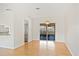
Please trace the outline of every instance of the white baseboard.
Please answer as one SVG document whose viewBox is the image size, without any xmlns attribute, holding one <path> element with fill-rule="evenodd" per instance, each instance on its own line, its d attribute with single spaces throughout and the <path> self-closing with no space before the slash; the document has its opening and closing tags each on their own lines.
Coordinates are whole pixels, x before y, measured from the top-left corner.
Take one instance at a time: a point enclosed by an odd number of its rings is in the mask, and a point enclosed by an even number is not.
<svg viewBox="0 0 79 59">
<path fill-rule="evenodd" d="M 12 49 L 14 49 L 14 47 L 12 47 L 0 46 L 0 48 Z"/>
<path fill-rule="evenodd" d="M 68 49 L 72 56 L 74 56 L 74 55 L 71 50 L 68 44 L 66 43 L 65 43 Z"/>
<path fill-rule="evenodd" d="M 14 49 L 18 48 L 24 45 L 24 41 L 23 43 L 19 45 L 14 47 Z"/>
<path fill-rule="evenodd" d="M 65 43 L 65 44 L 67 47 L 72 56 L 74 56 L 74 55 L 71 50 L 68 44 L 63 41 L 61 41 L 58 40 L 54 42 L 61 42 Z"/>
</svg>

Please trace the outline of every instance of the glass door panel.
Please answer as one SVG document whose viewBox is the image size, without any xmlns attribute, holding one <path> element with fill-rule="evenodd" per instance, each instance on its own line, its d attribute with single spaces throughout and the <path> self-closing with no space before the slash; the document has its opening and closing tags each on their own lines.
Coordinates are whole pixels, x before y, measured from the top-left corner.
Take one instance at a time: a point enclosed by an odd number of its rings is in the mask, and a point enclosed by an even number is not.
<svg viewBox="0 0 79 59">
<path fill-rule="evenodd" d="M 55 41 L 55 24 L 53 23 L 49 23 L 51 24 L 47 25 L 43 23 L 41 24 L 40 25 L 40 40 L 46 40 Z"/>
<path fill-rule="evenodd" d="M 55 38 L 55 31 L 54 26 L 49 26 L 48 29 L 48 40 L 53 40 L 54 42 Z"/>
<path fill-rule="evenodd" d="M 40 40 L 46 40 L 46 27 L 44 26 L 40 26 Z"/>
</svg>

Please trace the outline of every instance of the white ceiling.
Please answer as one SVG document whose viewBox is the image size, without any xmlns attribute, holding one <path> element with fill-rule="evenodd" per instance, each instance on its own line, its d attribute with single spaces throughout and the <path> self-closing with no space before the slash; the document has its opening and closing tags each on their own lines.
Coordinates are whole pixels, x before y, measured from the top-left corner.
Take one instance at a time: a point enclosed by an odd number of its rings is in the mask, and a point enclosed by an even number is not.
<svg viewBox="0 0 79 59">
<path fill-rule="evenodd" d="M 54 17 L 63 16 L 67 8 L 70 8 L 68 7 L 72 5 L 73 4 L 69 4 L 65 3 L 66 4 L 62 3 L 34 3 L 36 4 L 32 3 L 24 3 L 26 4 L 22 3 L 15 3 L 17 4 L 13 3 L 14 4 L 8 3 L 3 3 L 5 4 L 0 4 L 0 13 L 2 10 L 11 9 L 14 11 L 15 10 L 16 12 L 16 10 L 21 12 L 24 13 L 25 13 L 25 15 L 33 17 L 35 16 L 44 17 Z M 41 8 L 38 10 L 36 10 L 36 8 Z"/>
</svg>

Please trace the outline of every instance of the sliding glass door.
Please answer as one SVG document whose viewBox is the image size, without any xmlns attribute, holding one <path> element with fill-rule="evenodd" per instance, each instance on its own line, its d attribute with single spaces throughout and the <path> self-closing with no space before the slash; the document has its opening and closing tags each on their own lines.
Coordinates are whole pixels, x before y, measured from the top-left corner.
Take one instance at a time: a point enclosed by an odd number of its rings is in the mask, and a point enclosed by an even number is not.
<svg viewBox="0 0 79 59">
<path fill-rule="evenodd" d="M 47 25 L 43 23 L 41 23 L 40 26 L 40 40 L 46 40 L 55 41 L 55 23 L 51 23 Z"/>
<path fill-rule="evenodd" d="M 46 40 L 46 27 L 41 25 L 40 26 L 40 40 Z"/>
</svg>

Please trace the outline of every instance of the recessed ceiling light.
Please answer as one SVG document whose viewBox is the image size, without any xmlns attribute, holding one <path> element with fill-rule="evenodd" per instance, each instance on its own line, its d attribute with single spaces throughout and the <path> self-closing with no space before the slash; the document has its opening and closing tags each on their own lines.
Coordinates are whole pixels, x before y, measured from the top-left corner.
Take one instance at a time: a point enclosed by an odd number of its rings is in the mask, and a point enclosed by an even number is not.
<svg viewBox="0 0 79 59">
<path fill-rule="evenodd" d="M 36 8 L 36 10 L 39 10 L 41 8 Z"/>
<path fill-rule="evenodd" d="M 4 10 L 11 11 L 11 9 L 10 9 L 6 9 Z"/>
</svg>

